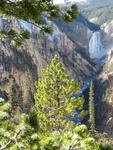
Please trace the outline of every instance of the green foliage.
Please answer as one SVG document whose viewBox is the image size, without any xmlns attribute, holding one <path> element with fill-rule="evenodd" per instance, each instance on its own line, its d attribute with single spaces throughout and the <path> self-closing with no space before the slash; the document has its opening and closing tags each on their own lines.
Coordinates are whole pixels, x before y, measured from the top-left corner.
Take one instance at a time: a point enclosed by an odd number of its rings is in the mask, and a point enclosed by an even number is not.
<svg viewBox="0 0 113 150">
<path fill-rule="evenodd" d="M 18 147 L 17 149 L 18 150 L 19 147 L 21 149 L 29 150 L 33 149 L 34 150 L 39 150 L 40 146 L 39 145 L 38 130 L 38 124 L 36 119 L 38 118 L 35 118 L 35 114 L 33 111 L 32 113 L 28 114 L 30 115 L 22 114 L 21 118 L 21 122 L 20 123 L 17 127 L 22 130 L 21 131 L 21 132 L 17 139 L 18 142 L 15 144 L 13 144 L 14 148 L 15 146 Z M 15 149 L 16 150 L 16 147 Z"/>
<path fill-rule="evenodd" d="M 21 117 L 19 125 L 14 125 L 12 121 L 11 123 L 10 116 L 10 114 L 9 114 L 11 107 L 11 105 L 8 101 L 6 104 L 2 98 L 0 98 L 0 149 L 2 150 L 2 146 L 3 147 L 6 147 L 4 149 L 18 150 L 19 149 L 31 150 L 31 149 L 35 150 L 39 150 L 39 140 L 37 132 L 38 130 L 38 123 L 36 113 L 32 112 L 28 115 L 23 114 Z"/>
<path fill-rule="evenodd" d="M 87 138 L 83 140 L 83 146 L 84 144 L 83 149 L 84 150 L 94 150 L 92 149 L 96 150 L 100 150 L 100 147 L 98 143 L 94 138 L 90 137 Z M 82 145 L 82 142 L 81 143 Z"/>
<path fill-rule="evenodd" d="M 90 128 L 93 132 L 95 129 L 95 114 L 94 101 L 94 92 L 93 83 L 92 80 L 90 84 L 89 95 L 89 118 Z"/>
<path fill-rule="evenodd" d="M 62 11 L 58 5 L 53 4 L 51 0 L 29 0 L 13 1 L 5 0 L 1 0 L 0 3 L 0 10 L 2 14 L 5 14 L 9 16 L 14 16 L 20 19 L 27 20 L 33 20 L 38 24 L 43 24 L 42 19 L 39 17 L 45 13 L 48 18 L 52 20 L 55 19 L 60 16 L 62 17 L 67 14 L 69 15 L 71 19 L 69 19 L 69 21 L 73 21 L 71 20 L 76 17 L 77 10 L 77 6 L 75 4 L 73 5 L 69 8 L 64 9 L 63 13 Z"/>
<path fill-rule="evenodd" d="M 1 97 L 0 99 L 0 140 L 1 138 L 0 142 L 0 146 L 3 142 L 7 142 L 7 139 L 8 141 L 11 135 L 12 137 L 13 131 L 12 130 L 13 128 L 9 119 L 10 118 L 9 113 L 11 106 L 9 103 L 5 103 L 3 99 Z"/>
<path fill-rule="evenodd" d="M 75 4 L 68 8 L 69 7 L 64 8 L 60 8 L 59 6 L 52 3 L 52 0 L 23 0 L 19 1 L 15 0 L 14 1 L 10 0 L 0 0 L 0 13 L 1 15 L 5 15 L 9 17 L 11 17 L 12 16 L 18 18 L 16 19 L 21 19 L 30 23 L 34 25 L 40 29 L 43 33 L 50 33 L 52 32 L 52 28 L 48 24 L 43 21 L 42 16 L 44 16 L 48 19 L 50 20 L 54 20 L 58 17 L 62 17 L 66 22 L 70 22 L 71 21 L 77 17 L 78 9 L 76 5 Z M 15 45 L 19 46 L 21 45 L 23 41 L 23 36 L 26 40 L 29 37 L 27 32 L 27 36 L 25 33 L 20 35 L 21 36 L 17 37 L 17 33 L 13 30 L 14 31 L 12 35 L 12 31 L 7 31 L 6 36 L 10 35 L 9 33 L 11 33 L 11 36 L 13 35 L 12 40 L 13 40 L 13 44 L 15 47 Z"/>
<path fill-rule="evenodd" d="M 100 150 L 100 146 L 98 142 L 91 136 L 86 126 L 84 125 L 78 125 L 80 126 L 76 126 L 74 130 L 74 132 L 72 136 L 71 143 L 68 149 L 70 148 L 72 150 Z"/>
<path fill-rule="evenodd" d="M 43 70 L 42 74 L 42 78 L 37 81 L 36 86 L 35 103 L 36 113 L 37 111 L 37 116 L 39 120 L 40 128 L 45 131 L 48 130 L 48 131 L 52 131 L 56 129 L 59 130 L 63 129 L 64 127 L 68 127 L 71 123 L 71 122 L 67 120 L 67 115 L 69 114 L 73 115 L 73 112 L 75 108 L 77 108 L 82 111 L 84 102 L 83 98 L 74 98 L 72 99 L 69 95 L 70 93 L 75 92 L 79 90 L 79 84 L 77 83 L 67 75 L 66 74 L 63 66 L 58 56 L 56 55 L 55 55 L 51 62 L 51 64 L 47 66 L 47 68 Z"/>
<path fill-rule="evenodd" d="M 34 129 L 38 130 L 39 126 L 37 118 L 37 113 L 33 111 L 34 112 L 30 112 L 28 120 L 29 125 L 33 127 Z"/>
<path fill-rule="evenodd" d="M 72 5 L 70 9 L 68 8 L 65 12 L 63 16 L 64 21 L 66 22 L 70 22 L 74 19 L 78 17 L 77 16 L 78 10 L 76 5 Z"/>
<path fill-rule="evenodd" d="M 88 131 L 86 126 L 84 125 L 80 125 L 82 126 L 78 126 L 73 130 L 82 137 L 82 135 L 83 137 L 86 132 L 87 134 L 87 130 Z M 85 136 L 86 136 L 86 135 L 85 134 Z"/>
<path fill-rule="evenodd" d="M 12 45 L 17 47 L 21 45 L 23 42 L 24 41 L 27 39 L 29 39 L 30 35 L 30 33 L 26 30 L 21 31 L 21 33 L 17 33 L 14 29 L 9 29 L 11 30 L 4 30 L 0 31 L 1 35 L 0 36 L 1 39 L 5 38 L 6 40 L 7 38 L 11 40 L 11 43 Z"/>
<path fill-rule="evenodd" d="M 100 149 L 103 150 L 112 150 L 113 148 L 112 146 L 111 148 L 111 146 L 107 144 L 103 145 L 105 144 L 100 144 Z"/>
<path fill-rule="evenodd" d="M 101 150 L 100 145 L 89 133 L 89 132 L 86 126 L 84 125 L 79 125 L 77 126 L 73 129 L 71 128 L 67 130 L 63 131 L 62 130 L 62 134 L 60 131 L 54 131 L 50 133 L 45 133 L 39 134 L 40 140 L 40 148 L 46 150 L 55 150 L 53 149 L 58 150 Z M 79 133 L 78 131 L 79 129 Z"/>
</svg>

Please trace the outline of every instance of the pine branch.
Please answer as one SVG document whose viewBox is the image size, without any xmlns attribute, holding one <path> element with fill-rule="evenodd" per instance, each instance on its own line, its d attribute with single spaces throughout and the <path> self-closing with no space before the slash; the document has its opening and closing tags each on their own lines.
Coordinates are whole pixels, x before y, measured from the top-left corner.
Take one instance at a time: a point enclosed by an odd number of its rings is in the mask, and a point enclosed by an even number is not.
<svg viewBox="0 0 113 150">
<path fill-rule="evenodd" d="M 29 23 L 42 30 L 43 28 L 37 24 L 31 21 L 25 20 L 28 24 Z"/>
<path fill-rule="evenodd" d="M 14 135 L 16 136 L 14 136 L 4 145 L 0 148 L 0 150 L 3 150 L 7 148 L 11 143 L 15 142 L 17 138 L 21 132 L 21 130 L 20 130 Z"/>
</svg>

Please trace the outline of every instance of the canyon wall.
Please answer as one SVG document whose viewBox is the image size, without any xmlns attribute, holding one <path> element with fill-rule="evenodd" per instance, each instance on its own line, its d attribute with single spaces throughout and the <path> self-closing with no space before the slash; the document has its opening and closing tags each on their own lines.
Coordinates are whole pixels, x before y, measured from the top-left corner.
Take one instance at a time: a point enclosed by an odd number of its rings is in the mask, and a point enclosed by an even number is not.
<svg viewBox="0 0 113 150">
<path fill-rule="evenodd" d="M 50 35 L 44 35 L 40 34 L 39 29 L 32 25 L 24 21 L 15 19 L 16 18 L 8 19 L 4 17 L 0 17 L 0 28 L 3 29 L 11 28 L 16 29 L 19 33 L 23 28 L 29 31 L 31 35 L 31 38 L 24 43 L 21 47 L 18 48 L 12 47 L 10 39 L 1 39 L 0 42 L 0 96 L 6 99 L 6 100 L 11 99 L 12 99 L 13 107 L 19 107 L 22 111 L 29 112 L 30 109 L 33 104 L 33 95 L 35 91 L 34 84 L 41 76 L 41 72 L 42 68 L 46 66 L 50 61 L 56 52 L 61 57 L 61 61 L 64 63 L 66 70 L 67 73 L 76 80 L 82 81 L 86 78 L 90 76 L 95 76 L 98 70 L 98 66 L 94 63 L 90 61 L 88 54 L 88 50 L 84 48 L 79 45 L 80 42 L 74 42 L 75 41 L 76 41 L 73 37 L 73 41 L 70 39 L 67 33 L 59 28 L 57 24 L 53 23 L 52 22 L 53 29 L 53 33 Z M 75 25 L 76 30 L 80 31 L 81 33 L 81 26 L 83 26 L 85 34 L 92 33 L 91 29 L 87 27 L 87 32 L 85 31 L 86 27 L 82 23 L 76 21 L 76 25 L 78 23 L 78 26 Z M 82 57 L 82 51 L 87 54 L 86 58 Z M 80 25 L 80 30 L 79 27 L 79 23 Z M 84 39 L 86 38 L 85 36 Z"/>
</svg>

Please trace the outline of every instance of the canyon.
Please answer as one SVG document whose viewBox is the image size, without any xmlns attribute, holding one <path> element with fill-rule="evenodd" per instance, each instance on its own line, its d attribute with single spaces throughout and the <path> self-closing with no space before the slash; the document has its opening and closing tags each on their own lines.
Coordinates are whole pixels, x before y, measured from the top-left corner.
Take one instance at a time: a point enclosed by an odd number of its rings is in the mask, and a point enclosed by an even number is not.
<svg viewBox="0 0 113 150">
<path fill-rule="evenodd" d="M 29 112 L 32 107 L 34 102 L 33 97 L 35 90 L 34 83 L 40 78 L 42 73 L 41 70 L 49 64 L 52 57 L 57 53 L 60 57 L 66 69 L 66 72 L 73 78 L 81 83 L 81 90 L 79 94 L 81 95 L 84 91 L 88 89 L 90 81 L 93 80 L 95 88 L 95 101 L 97 129 L 103 132 L 108 133 L 112 138 L 113 124 L 113 72 L 112 66 L 113 62 L 113 44 L 112 46 L 113 38 L 113 29 L 112 27 L 113 23 L 113 19 L 101 21 L 101 15 L 97 18 L 96 14 L 90 15 L 90 10 L 86 9 L 78 15 L 78 18 L 71 23 L 67 24 L 60 18 L 56 19 L 53 23 L 45 18 L 45 21 L 53 26 L 53 31 L 51 35 L 46 34 L 44 35 L 40 34 L 39 29 L 25 21 L 14 18 L 0 17 L 0 29 L 4 29 L 11 28 L 15 29 L 19 32 L 24 28 L 30 32 L 31 38 L 24 43 L 21 47 L 17 48 L 11 45 L 10 39 L 1 39 L 0 42 L 0 97 L 4 98 L 6 101 L 11 99 L 13 104 L 13 110 L 11 114 L 13 117 L 22 112 Z M 103 11 L 108 8 L 108 6 L 104 6 Z M 97 6 L 92 9 L 99 9 Z M 105 16 L 105 14 L 102 15 Z"/>
</svg>

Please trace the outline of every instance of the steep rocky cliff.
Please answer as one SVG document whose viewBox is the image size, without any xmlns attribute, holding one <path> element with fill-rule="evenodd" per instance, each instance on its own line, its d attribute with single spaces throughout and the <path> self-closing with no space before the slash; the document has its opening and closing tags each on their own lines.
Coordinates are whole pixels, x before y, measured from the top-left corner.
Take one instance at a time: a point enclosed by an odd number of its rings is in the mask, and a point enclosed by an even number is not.
<svg viewBox="0 0 113 150">
<path fill-rule="evenodd" d="M 106 1 L 102 0 L 104 1 L 98 1 L 97 3 L 90 0 L 91 4 L 95 3 L 95 5 L 91 7 L 87 7 L 86 9 L 82 9 L 83 14 L 85 15 L 87 19 L 88 19 L 93 23 L 97 24 L 100 26 L 101 34 L 101 38 L 103 47 L 105 50 L 108 57 L 106 60 L 102 70 L 101 73 L 97 79 L 97 80 L 95 83 L 95 98 L 96 102 L 95 103 L 96 113 L 97 125 L 99 129 L 103 132 L 107 132 L 109 135 L 113 137 L 113 1 L 109 0 L 110 1 Z"/>
<path fill-rule="evenodd" d="M 109 136 L 113 137 L 113 52 L 111 52 L 111 55 L 110 53 L 107 61 L 104 67 L 102 72 L 99 76 L 96 82 L 95 83 L 95 97 L 96 103 L 95 108 L 96 106 L 96 111 L 97 127 L 101 130 L 99 131 L 105 132 L 109 134 Z"/>
<path fill-rule="evenodd" d="M 20 107 L 18 108 L 25 111 L 29 111 L 29 109 L 33 104 L 34 83 L 36 82 L 41 75 L 41 69 L 49 63 L 52 57 L 55 53 L 59 54 L 64 64 L 69 75 L 73 77 L 76 80 L 82 81 L 89 76 L 95 76 L 98 70 L 98 66 L 90 60 L 87 47 L 88 39 L 92 31 L 87 24 L 84 26 L 84 22 L 74 21 L 72 26 L 68 29 L 74 34 L 76 35 L 71 38 L 69 37 L 72 36 L 68 34 L 65 29 L 68 25 L 64 25 L 62 31 L 58 24 L 62 23 L 58 19 L 56 22 L 58 23 L 52 23 L 54 31 L 51 35 L 42 35 L 39 33 L 39 29 L 32 25 L 26 22 L 18 20 L 14 18 L 8 20 L 7 18 L 2 17 L 0 20 L 0 27 L 5 29 L 6 28 L 15 28 L 19 31 L 23 28 L 28 30 L 31 34 L 31 38 L 25 42 L 23 46 L 19 48 L 14 48 L 11 44 L 10 40 L 1 39 L 0 44 L 0 96 L 6 99 L 12 99 L 13 103 L 13 107 Z M 82 52 L 86 53 L 88 57 L 82 57 Z M 82 42 L 81 38 L 85 40 Z M 83 45 L 83 47 L 80 46 Z M 73 33 L 72 31 L 73 28 Z M 79 34 L 79 39 L 78 37 Z"/>
</svg>

